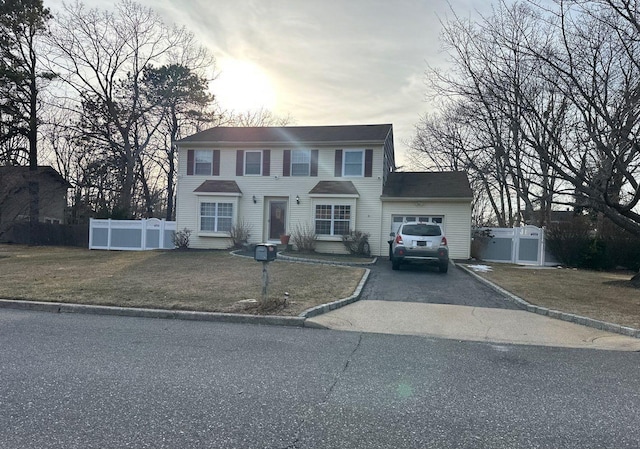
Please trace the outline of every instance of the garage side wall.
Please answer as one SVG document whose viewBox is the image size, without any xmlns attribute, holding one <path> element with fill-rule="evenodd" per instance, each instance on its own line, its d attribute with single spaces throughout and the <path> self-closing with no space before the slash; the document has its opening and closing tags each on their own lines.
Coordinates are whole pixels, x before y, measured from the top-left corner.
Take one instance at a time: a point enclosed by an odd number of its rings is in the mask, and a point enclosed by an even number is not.
<svg viewBox="0 0 640 449">
<path fill-rule="evenodd" d="M 443 224 L 449 247 L 451 259 L 466 259 L 470 258 L 471 206 L 471 201 L 431 201 L 427 200 L 403 201 L 386 200 L 382 202 L 382 223 L 380 247 L 386 250 L 379 255 L 388 255 L 388 246 L 389 234 L 392 229 L 392 216 L 399 215 L 444 216 Z"/>
</svg>

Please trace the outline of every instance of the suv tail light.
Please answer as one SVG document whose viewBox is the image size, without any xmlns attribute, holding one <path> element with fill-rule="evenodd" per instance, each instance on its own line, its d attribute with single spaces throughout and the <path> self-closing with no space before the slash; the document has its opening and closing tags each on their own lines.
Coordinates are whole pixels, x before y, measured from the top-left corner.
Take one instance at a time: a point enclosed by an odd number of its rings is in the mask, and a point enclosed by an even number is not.
<svg viewBox="0 0 640 449">
<path fill-rule="evenodd" d="M 399 233 L 396 237 L 395 242 L 397 244 L 401 244 L 401 245 L 403 244 L 403 240 L 400 234 Z"/>
<path fill-rule="evenodd" d="M 441 246 L 447 246 L 447 241 L 446 237 L 443 236 L 441 240 Z"/>
</svg>

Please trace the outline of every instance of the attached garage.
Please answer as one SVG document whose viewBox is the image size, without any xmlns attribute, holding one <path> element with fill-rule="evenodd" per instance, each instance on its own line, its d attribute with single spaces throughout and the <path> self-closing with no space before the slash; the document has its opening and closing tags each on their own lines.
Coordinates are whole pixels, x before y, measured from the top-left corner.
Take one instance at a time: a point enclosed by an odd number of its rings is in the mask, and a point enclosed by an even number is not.
<svg viewBox="0 0 640 449">
<path fill-rule="evenodd" d="M 466 172 L 394 172 L 389 174 L 381 195 L 382 206 L 382 238 L 381 247 L 386 247 L 390 232 L 395 232 L 402 222 L 419 220 L 438 224 L 443 228 L 448 241 L 451 259 L 468 259 L 470 255 L 471 235 L 471 205 L 473 197 Z"/>
</svg>

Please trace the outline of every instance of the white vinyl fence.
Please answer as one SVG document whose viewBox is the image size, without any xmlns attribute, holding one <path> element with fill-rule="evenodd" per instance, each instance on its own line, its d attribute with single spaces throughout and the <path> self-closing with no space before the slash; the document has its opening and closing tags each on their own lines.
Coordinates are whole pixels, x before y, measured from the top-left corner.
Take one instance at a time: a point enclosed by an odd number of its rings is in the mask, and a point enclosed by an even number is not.
<svg viewBox="0 0 640 449">
<path fill-rule="evenodd" d="M 492 262 L 502 262 L 529 265 L 543 266 L 548 263 L 554 263 L 550 255 L 546 253 L 545 242 L 545 229 L 528 225 L 527 226 L 508 228 L 478 228 L 479 231 L 487 230 L 492 237 L 481 249 L 481 259 Z"/>
<path fill-rule="evenodd" d="M 132 220 L 91 219 L 89 229 L 89 249 L 118 250 L 142 250 L 165 249 L 174 249 L 173 237 L 176 230 L 176 222 L 150 218 L 152 219 Z"/>
</svg>

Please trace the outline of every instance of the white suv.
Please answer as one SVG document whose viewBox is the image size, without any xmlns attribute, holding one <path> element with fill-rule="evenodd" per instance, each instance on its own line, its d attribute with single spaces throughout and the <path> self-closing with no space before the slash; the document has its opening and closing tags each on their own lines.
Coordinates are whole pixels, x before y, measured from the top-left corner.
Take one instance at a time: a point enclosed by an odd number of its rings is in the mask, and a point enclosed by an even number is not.
<svg viewBox="0 0 640 449">
<path fill-rule="evenodd" d="M 441 273 L 447 273 L 449 264 L 447 240 L 438 224 L 419 222 L 406 222 L 401 225 L 396 233 L 389 234 L 394 239 L 388 241 L 390 246 L 389 251 L 389 256 L 393 270 L 398 270 L 401 264 L 406 263 L 427 263 L 437 265 Z"/>
</svg>

